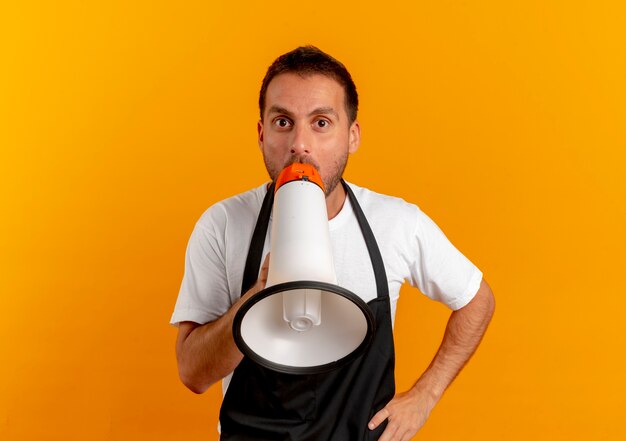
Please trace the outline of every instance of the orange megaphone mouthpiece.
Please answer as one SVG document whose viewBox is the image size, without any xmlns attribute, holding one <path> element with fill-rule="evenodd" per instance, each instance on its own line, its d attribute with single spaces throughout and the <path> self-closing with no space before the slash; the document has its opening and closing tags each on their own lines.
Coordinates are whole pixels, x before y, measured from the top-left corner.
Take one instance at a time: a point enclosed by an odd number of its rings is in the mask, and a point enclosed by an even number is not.
<svg viewBox="0 0 626 441">
<path fill-rule="evenodd" d="M 293 163 L 284 168 L 276 179 L 275 192 L 283 185 L 289 182 L 299 180 L 303 180 L 312 182 L 316 184 L 325 192 L 325 189 L 320 174 L 311 164 L 297 163 Z"/>
</svg>

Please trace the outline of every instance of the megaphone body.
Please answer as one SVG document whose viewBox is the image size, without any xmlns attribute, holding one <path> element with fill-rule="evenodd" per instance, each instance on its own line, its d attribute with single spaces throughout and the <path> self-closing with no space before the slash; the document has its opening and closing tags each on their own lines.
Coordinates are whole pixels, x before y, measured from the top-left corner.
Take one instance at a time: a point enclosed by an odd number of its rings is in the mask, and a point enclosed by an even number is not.
<svg viewBox="0 0 626 441">
<path fill-rule="evenodd" d="M 238 348 L 253 361 L 273 370 L 289 373 L 318 373 L 333 370 L 350 362 L 364 352 L 371 340 L 375 325 L 372 313 L 367 305 L 360 297 L 338 285 L 334 267 L 323 184 L 316 170 L 308 164 L 292 164 L 283 170 L 276 181 L 272 218 L 270 250 L 271 254 L 266 287 L 243 304 L 236 315 L 233 326 L 233 334 Z"/>
</svg>

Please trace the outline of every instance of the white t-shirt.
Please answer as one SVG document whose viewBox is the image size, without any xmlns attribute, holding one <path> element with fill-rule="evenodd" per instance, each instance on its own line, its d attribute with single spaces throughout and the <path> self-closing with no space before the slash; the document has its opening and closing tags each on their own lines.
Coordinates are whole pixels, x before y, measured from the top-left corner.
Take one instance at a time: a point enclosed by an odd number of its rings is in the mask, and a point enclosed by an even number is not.
<svg viewBox="0 0 626 441">
<path fill-rule="evenodd" d="M 453 246 L 433 221 L 416 206 L 401 199 L 376 193 L 349 183 L 373 231 L 382 256 L 387 275 L 393 323 L 401 285 L 406 281 L 432 299 L 443 303 L 453 310 L 462 308 L 474 297 L 482 279 L 482 272 Z M 267 190 L 267 183 L 254 189 L 224 200 L 206 210 L 196 224 L 187 246 L 184 276 L 170 324 L 175 325 L 185 320 L 203 324 L 218 319 L 240 298 L 244 266 L 258 214 Z M 338 285 L 344 287 L 368 302 L 377 296 L 374 273 L 364 239 L 348 197 L 342 209 L 329 223 L 330 236 Z M 270 251 L 271 217 L 262 258 Z M 232 373 L 221 381 L 225 395 Z"/>
<path fill-rule="evenodd" d="M 406 281 L 432 299 L 444 303 L 454 311 L 468 304 L 478 290 L 482 277 L 481 271 L 453 246 L 433 221 L 416 206 L 398 198 L 379 194 L 349 183 L 373 231 L 382 256 L 388 281 L 393 323 L 401 285 Z M 184 320 L 203 324 L 218 319 L 240 298 L 244 266 L 258 214 L 267 190 L 267 183 L 254 189 L 224 200 L 208 208 L 197 222 L 189 240 L 186 252 L 185 270 L 179 294 L 170 323 L 176 325 Z M 338 285 L 344 287 L 368 302 L 377 296 L 374 273 L 364 239 L 348 198 L 338 215 L 328 222 Z M 270 251 L 271 217 L 262 258 Z M 224 395 L 232 376 L 232 372 L 221 381 Z"/>
<path fill-rule="evenodd" d="M 454 311 L 462 307 L 471 300 L 479 288 L 482 277 L 482 272 L 454 247 L 432 220 L 416 206 L 401 199 L 376 193 L 349 183 L 374 234 L 383 259 L 388 280 L 393 321 L 400 289 L 405 280 L 430 298 L 442 302 Z M 199 219 L 191 235 L 186 252 L 185 271 L 171 323 L 175 325 L 182 321 L 191 321 L 202 324 L 215 320 L 224 314 L 240 297 L 244 266 L 253 231 L 268 186 L 264 185 L 222 201 L 210 207 Z M 338 284 L 359 296 L 366 302 L 376 298 L 376 285 L 372 266 L 362 234 L 348 198 L 338 215 L 329 221 L 330 235 Z M 269 252 L 271 219 L 263 255 Z"/>
</svg>

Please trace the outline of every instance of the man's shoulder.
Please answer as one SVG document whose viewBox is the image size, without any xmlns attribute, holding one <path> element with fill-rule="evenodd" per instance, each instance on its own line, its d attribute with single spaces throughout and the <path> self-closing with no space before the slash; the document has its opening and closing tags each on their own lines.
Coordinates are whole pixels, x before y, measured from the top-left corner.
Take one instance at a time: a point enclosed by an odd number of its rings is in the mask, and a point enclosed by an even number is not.
<svg viewBox="0 0 626 441">
<path fill-rule="evenodd" d="M 215 203 L 205 210 L 198 221 L 199 225 L 206 225 L 224 224 L 230 220 L 240 220 L 250 219 L 255 220 L 267 191 L 267 182 L 259 186 L 242 193 L 227 198 Z"/>
<path fill-rule="evenodd" d="M 406 201 L 402 198 L 381 193 L 368 188 L 359 186 L 348 181 L 348 184 L 353 191 L 360 205 L 365 212 L 371 211 L 380 213 L 380 210 L 389 210 L 394 213 L 399 213 L 414 214 L 418 211 L 420 211 L 417 205 Z"/>
</svg>

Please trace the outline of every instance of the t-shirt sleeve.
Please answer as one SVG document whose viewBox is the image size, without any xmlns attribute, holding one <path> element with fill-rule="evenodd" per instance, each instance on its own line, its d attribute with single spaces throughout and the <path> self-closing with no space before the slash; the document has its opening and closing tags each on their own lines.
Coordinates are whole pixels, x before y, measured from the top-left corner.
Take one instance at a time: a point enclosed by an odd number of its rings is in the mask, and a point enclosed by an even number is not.
<svg viewBox="0 0 626 441">
<path fill-rule="evenodd" d="M 432 299 L 443 303 L 453 310 L 457 310 L 469 303 L 479 289 L 482 278 L 482 272 L 458 250 L 448 239 L 441 230 L 425 213 L 418 209 L 418 213 L 412 246 L 413 250 L 417 250 L 417 254 L 411 265 L 410 271 L 411 277 L 410 284 Z"/>
<path fill-rule="evenodd" d="M 175 308 L 170 322 L 173 326 L 183 321 L 191 321 L 202 324 L 215 320 L 225 313 L 231 306 L 225 260 L 224 228 L 219 225 L 226 223 L 224 211 L 219 207 L 213 206 L 207 210 L 196 224 L 190 238 L 186 249 L 184 274 Z"/>
</svg>

